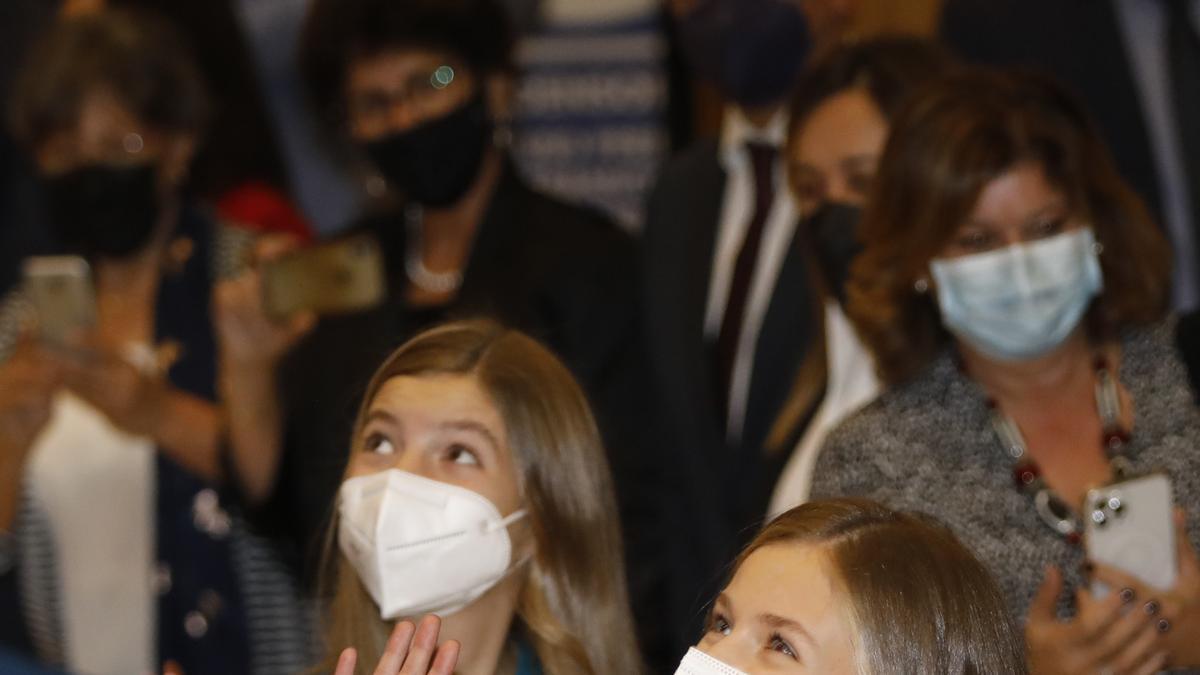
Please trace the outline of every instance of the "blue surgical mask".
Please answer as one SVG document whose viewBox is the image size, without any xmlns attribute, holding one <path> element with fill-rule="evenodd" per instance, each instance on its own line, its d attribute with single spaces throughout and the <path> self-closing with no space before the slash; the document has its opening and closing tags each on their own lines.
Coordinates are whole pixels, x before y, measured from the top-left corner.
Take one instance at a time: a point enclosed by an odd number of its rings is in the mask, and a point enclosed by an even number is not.
<svg viewBox="0 0 1200 675">
<path fill-rule="evenodd" d="M 936 259 L 930 263 L 943 323 L 949 331 L 984 355 L 1000 360 L 1015 361 L 1039 357 L 1063 343 L 1079 324 L 1091 302 L 1103 286 L 1095 238 L 1091 229 L 1085 228 L 1030 243 L 1015 244 L 999 250 L 951 259 Z"/>
</svg>

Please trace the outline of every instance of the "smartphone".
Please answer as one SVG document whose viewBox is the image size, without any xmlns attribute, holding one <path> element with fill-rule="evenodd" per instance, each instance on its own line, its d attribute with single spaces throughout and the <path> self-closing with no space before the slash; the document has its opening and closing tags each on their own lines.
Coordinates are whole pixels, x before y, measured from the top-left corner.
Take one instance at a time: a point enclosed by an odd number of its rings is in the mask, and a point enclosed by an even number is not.
<svg viewBox="0 0 1200 675">
<path fill-rule="evenodd" d="M 284 318 L 298 311 L 312 311 L 322 315 L 359 311 L 376 306 L 386 297 L 386 280 L 382 253 L 376 240 L 367 234 L 356 236 L 304 249 L 265 264 L 262 273 L 263 305 L 267 314 L 274 318 Z"/>
<path fill-rule="evenodd" d="M 1174 586 L 1178 571 L 1177 566 L 1172 487 L 1168 477 L 1160 473 L 1154 473 L 1091 490 L 1087 494 L 1083 514 L 1086 530 L 1085 540 L 1089 559 L 1126 572 L 1151 587 L 1166 591 Z M 1110 590 L 1102 584 L 1093 581 L 1092 592 L 1100 598 Z"/>
<path fill-rule="evenodd" d="M 82 335 L 95 326 L 97 319 L 96 298 L 90 266 L 83 258 L 76 256 L 39 256 L 26 259 L 23 266 L 23 291 L 35 310 L 38 336 L 43 340 L 55 346 L 70 346 L 79 342 Z"/>
</svg>

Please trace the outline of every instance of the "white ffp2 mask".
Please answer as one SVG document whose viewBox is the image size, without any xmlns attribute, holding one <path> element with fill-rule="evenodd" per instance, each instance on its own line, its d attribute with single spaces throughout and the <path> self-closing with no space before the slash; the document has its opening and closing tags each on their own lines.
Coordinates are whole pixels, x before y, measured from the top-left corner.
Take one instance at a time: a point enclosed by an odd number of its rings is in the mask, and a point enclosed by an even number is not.
<svg viewBox="0 0 1200 675">
<path fill-rule="evenodd" d="M 697 649 L 692 646 L 685 655 L 674 675 L 747 675 L 741 671 Z"/>
<path fill-rule="evenodd" d="M 1085 228 L 1030 243 L 1015 244 L 998 250 L 951 259 L 938 259 L 931 262 L 931 271 L 936 283 L 941 319 L 946 328 L 982 353 L 993 358 L 1012 361 L 1040 356 L 1062 343 L 1078 325 L 1091 301 L 1102 289 L 1102 277 L 1093 230 Z"/>
<path fill-rule="evenodd" d="M 356 570 L 365 588 L 379 606 L 383 620 L 434 613 L 444 616 L 460 610 L 495 586 L 509 572 L 513 548 L 506 527 L 526 515 L 521 509 L 503 518 L 493 503 L 475 491 L 394 469 L 346 480 L 340 489 L 338 543 L 344 556 Z"/>
</svg>

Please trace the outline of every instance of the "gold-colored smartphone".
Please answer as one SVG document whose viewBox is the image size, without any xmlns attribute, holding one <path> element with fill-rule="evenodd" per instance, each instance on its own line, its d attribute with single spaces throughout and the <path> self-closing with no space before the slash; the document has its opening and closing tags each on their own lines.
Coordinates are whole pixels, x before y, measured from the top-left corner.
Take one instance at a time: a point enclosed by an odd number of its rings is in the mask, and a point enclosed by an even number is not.
<svg viewBox="0 0 1200 675">
<path fill-rule="evenodd" d="M 378 305 L 386 297 L 386 278 L 382 252 L 376 240 L 367 234 L 355 236 L 305 249 L 264 264 L 262 272 L 263 305 L 267 314 L 274 318 L 283 318 L 300 311 L 312 311 L 323 315 L 361 311 Z"/>
<path fill-rule="evenodd" d="M 65 347 L 78 345 L 84 334 L 95 326 L 97 319 L 96 297 L 90 266 L 83 258 L 76 256 L 39 256 L 26 259 L 23 266 L 23 290 L 33 307 L 36 315 L 38 335 L 42 340 L 55 346 Z"/>
</svg>

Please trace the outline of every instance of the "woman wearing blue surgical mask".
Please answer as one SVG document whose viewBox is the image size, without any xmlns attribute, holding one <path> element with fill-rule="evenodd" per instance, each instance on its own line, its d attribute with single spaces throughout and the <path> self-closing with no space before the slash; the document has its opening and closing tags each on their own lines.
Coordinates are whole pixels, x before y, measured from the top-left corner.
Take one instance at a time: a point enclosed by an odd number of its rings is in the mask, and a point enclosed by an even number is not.
<svg viewBox="0 0 1200 675">
<path fill-rule="evenodd" d="M 906 105 L 896 119 L 861 226 L 866 249 L 852 267 L 848 291 L 848 313 L 875 356 L 881 377 L 894 387 L 832 432 L 817 461 L 813 497 L 863 494 L 897 508 L 921 509 L 945 521 L 997 576 L 1012 612 L 1024 620 L 1029 664 L 1035 672 L 1151 673 L 1166 667 L 1200 667 L 1200 569 L 1193 549 L 1200 537 L 1200 421 L 1172 337 L 1173 321 L 1166 316 L 1170 251 L 1143 206 L 1118 175 L 1088 118 L 1056 84 L 1034 76 L 970 70 L 930 86 Z M 1156 590 L 1086 558 L 1080 515 L 1087 490 L 1151 470 L 1166 471 L 1185 515 L 1177 519 L 1179 576 L 1174 588 Z M 1092 595 L 1088 575 L 1123 592 Z"/>
<path fill-rule="evenodd" d="M 405 672 L 455 672 L 463 675 L 639 673 L 640 669 L 625 591 L 614 499 L 603 449 L 585 398 L 564 366 L 543 347 L 521 334 L 488 322 L 450 324 L 418 335 L 390 356 L 370 383 L 355 428 L 348 468 L 339 491 L 330 559 L 322 579 L 332 593 L 327 646 L 343 652 L 337 673 L 371 672 L 377 664 L 396 673 L 411 640 L 416 637 Z M 440 617 L 440 637 L 446 643 L 434 653 L 438 622 L 429 618 L 415 630 L 412 622 L 429 613 Z M 333 669 L 333 652 L 324 673 Z"/>
</svg>

